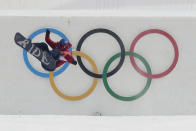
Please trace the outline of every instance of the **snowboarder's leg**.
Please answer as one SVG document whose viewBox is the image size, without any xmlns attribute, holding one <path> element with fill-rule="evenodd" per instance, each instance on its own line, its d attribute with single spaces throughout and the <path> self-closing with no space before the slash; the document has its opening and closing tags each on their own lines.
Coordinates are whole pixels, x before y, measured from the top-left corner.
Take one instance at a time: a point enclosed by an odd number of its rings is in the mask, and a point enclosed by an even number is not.
<svg viewBox="0 0 196 131">
<path fill-rule="evenodd" d="M 45 51 L 49 52 L 49 49 L 47 44 L 43 42 L 41 43 L 33 43 L 33 44 L 42 50 Z"/>
<path fill-rule="evenodd" d="M 42 42 L 43 43 L 32 43 L 39 48 L 44 51 L 48 51 L 46 52 L 50 53 L 49 49 L 47 44 Z M 45 65 L 41 62 L 42 67 L 46 70 L 49 71 L 54 71 L 56 69 L 52 70 L 50 69 Z"/>
<path fill-rule="evenodd" d="M 58 59 L 60 55 L 60 50 L 58 49 L 52 49 L 54 50 L 50 51 L 50 53 L 53 57 L 55 60 L 59 60 Z"/>
</svg>

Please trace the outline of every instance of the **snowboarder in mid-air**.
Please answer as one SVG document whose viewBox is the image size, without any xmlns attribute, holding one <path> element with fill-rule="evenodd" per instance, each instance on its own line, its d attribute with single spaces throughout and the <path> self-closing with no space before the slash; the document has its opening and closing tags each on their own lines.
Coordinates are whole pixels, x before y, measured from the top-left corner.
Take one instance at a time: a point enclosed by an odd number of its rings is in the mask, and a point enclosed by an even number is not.
<svg viewBox="0 0 196 131">
<path fill-rule="evenodd" d="M 71 52 L 70 53 L 69 49 L 72 46 L 68 39 L 62 39 L 58 42 L 55 42 L 51 40 L 50 36 L 50 32 L 47 28 L 45 38 L 46 43 L 43 42 L 39 43 L 31 43 L 31 40 L 27 39 L 22 35 L 20 33 L 16 33 L 15 37 L 15 41 L 17 45 L 18 45 L 34 56 L 40 61 L 43 68 L 48 71 L 53 71 L 57 68 L 68 62 L 72 64 L 76 65 L 77 63 L 74 59 Z M 49 50 L 48 45 L 53 49 L 51 50 Z"/>
<path fill-rule="evenodd" d="M 72 46 L 72 45 L 69 41 L 68 39 L 62 39 L 58 42 L 55 42 L 51 40 L 50 36 L 50 32 L 47 28 L 45 38 L 46 43 L 34 43 L 35 45 L 44 51 L 50 52 L 52 56 L 53 56 L 56 61 L 57 59 L 56 68 L 57 68 L 66 63 L 67 62 L 71 63 L 72 64 L 76 65 L 77 63 L 72 56 L 71 52 L 69 51 L 69 48 L 73 47 Z M 48 70 L 46 66 L 43 64 L 42 63 L 42 67 L 47 70 Z M 54 50 L 50 51 L 49 50 L 48 45 Z"/>
</svg>

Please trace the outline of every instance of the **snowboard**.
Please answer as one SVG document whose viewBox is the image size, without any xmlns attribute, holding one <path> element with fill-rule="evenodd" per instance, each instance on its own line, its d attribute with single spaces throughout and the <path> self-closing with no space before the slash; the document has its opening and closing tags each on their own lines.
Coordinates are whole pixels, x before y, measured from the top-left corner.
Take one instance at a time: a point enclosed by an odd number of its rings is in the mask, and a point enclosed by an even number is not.
<svg viewBox="0 0 196 131">
<path fill-rule="evenodd" d="M 54 71 L 56 68 L 56 61 L 48 51 L 44 51 L 31 42 L 32 41 L 26 38 L 21 34 L 19 33 L 17 33 L 16 32 L 15 37 L 14 39 L 16 44 L 25 50 L 39 60 L 45 68 L 46 69 L 49 71 Z"/>
</svg>

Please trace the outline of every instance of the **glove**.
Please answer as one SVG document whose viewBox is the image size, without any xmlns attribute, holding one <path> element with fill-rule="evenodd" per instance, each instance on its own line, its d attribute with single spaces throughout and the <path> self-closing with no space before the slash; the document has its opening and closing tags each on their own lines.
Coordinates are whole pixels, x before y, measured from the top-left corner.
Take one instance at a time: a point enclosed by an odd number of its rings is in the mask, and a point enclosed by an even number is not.
<svg viewBox="0 0 196 131">
<path fill-rule="evenodd" d="M 48 28 L 46 31 L 46 36 L 49 36 L 50 34 L 50 32 Z"/>
<path fill-rule="evenodd" d="M 73 65 L 77 65 L 77 61 L 74 60 L 72 63 Z"/>
</svg>

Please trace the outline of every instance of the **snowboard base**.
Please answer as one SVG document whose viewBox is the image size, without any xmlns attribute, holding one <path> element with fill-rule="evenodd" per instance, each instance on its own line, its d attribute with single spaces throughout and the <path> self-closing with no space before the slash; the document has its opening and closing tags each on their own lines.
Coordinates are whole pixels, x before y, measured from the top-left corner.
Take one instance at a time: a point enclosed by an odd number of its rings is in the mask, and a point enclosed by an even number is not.
<svg viewBox="0 0 196 131">
<path fill-rule="evenodd" d="M 44 51 L 31 42 L 31 40 L 25 38 L 22 34 L 18 33 L 16 33 L 15 38 L 15 43 L 22 48 L 32 55 L 40 61 L 42 65 L 42 67 L 48 71 L 54 71 L 56 68 L 56 61 L 49 52 L 45 51 Z"/>
</svg>

